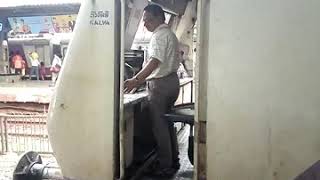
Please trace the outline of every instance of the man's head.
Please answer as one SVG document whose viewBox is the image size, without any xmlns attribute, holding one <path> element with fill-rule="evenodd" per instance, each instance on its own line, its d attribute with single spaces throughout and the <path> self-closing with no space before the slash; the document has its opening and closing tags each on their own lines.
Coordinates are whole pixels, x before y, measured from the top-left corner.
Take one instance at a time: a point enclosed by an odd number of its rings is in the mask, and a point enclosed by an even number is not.
<svg viewBox="0 0 320 180">
<path fill-rule="evenodd" d="M 143 17 L 144 25 L 147 29 L 148 31 L 152 32 L 160 25 L 164 23 L 165 19 L 164 13 L 163 9 L 159 6 L 154 4 L 150 4 L 144 8 L 144 13 Z"/>
<path fill-rule="evenodd" d="M 63 58 L 62 57 L 61 53 L 56 53 L 55 55 L 59 57 L 59 58 Z"/>
</svg>

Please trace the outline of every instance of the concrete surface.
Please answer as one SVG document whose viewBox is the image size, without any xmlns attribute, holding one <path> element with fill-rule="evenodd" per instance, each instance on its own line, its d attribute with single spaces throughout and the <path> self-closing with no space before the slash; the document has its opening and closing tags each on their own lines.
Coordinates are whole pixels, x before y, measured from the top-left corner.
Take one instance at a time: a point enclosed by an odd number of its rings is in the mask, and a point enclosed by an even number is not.
<svg viewBox="0 0 320 180">
<path fill-rule="evenodd" d="M 25 102 L 44 103 L 48 103 L 50 102 L 52 93 L 53 93 L 54 87 L 50 87 L 51 81 L 42 81 L 30 80 L 26 80 L 24 81 L 20 81 L 12 83 L 2 82 L 0 84 L 0 102 Z"/>
</svg>

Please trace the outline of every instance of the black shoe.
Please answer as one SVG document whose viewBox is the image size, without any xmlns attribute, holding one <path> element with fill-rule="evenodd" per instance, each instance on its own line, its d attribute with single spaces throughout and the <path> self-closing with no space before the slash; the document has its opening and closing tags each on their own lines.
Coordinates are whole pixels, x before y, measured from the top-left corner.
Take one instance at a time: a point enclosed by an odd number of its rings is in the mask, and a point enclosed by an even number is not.
<svg viewBox="0 0 320 180">
<path fill-rule="evenodd" d="M 161 178 L 171 178 L 175 175 L 176 171 L 175 169 L 171 168 L 162 168 L 164 169 L 159 169 L 150 173 L 151 176 Z"/>
<path fill-rule="evenodd" d="M 158 169 L 159 169 L 160 164 L 158 160 L 154 160 L 156 161 L 153 161 L 150 165 L 145 171 L 145 173 L 149 174 L 157 170 Z"/>
<path fill-rule="evenodd" d="M 171 178 L 176 173 L 179 168 L 177 169 L 172 167 L 170 168 L 161 168 L 160 165 L 159 161 L 155 160 L 144 172 L 144 174 L 148 176 L 160 178 Z M 178 163 L 179 167 L 180 167 L 179 161 Z"/>
</svg>

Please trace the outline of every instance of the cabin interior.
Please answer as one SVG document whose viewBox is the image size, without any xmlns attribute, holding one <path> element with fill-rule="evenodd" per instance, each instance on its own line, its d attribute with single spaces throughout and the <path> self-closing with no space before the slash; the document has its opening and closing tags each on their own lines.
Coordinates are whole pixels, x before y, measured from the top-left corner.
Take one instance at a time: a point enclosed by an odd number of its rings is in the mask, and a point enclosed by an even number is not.
<svg viewBox="0 0 320 180">
<path fill-rule="evenodd" d="M 146 92 L 145 85 L 142 85 L 136 93 L 132 94 L 124 94 L 124 110 L 123 114 L 125 127 L 120 129 L 120 136 L 123 135 L 124 143 L 120 145 L 119 152 L 123 151 L 124 164 L 119 168 L 125 171 L 122 174 L 123 178 L 130 179 L 143 179 L 145 172 L 155 159 L 157 155 L 155 151 L 156 143 L 152 134 L 151 123 L 148 116 L 148 104 L 145 96 Z M 165 21 L 176 35 L 179 41 L 179 52 L 183 52 L 179 58 L 184 59 L 184 65 L 182 64 L 178 71 L 180 79 L 180 95 L 175 105 L 183 109 L 191 111 L 190 119 L 193 121 L 194 107 L 193 75 L 194 63 L 194 59 L 196 55 L 196 15 L 197 1 L 177 1 L 173 2 L 165 1 L 152 1 L 163 7 L 165 14 Z M 132 77 L 141 69 L 142 63 L 146 55 L 148 46 L 152 33 L 147 31 L 142 20 L 143 12 L 143 8 L 150 2 L 146 1 L 126 1 L 125 18 L 124 46 L 125 54 L 125 60 L 124 79 Z M 171 179 L 180 179 L 178 178 L 192 179 L 193 171 L 193 134 L 193 122 L 189 125 L 185 118 L 180 122 L 175 122 L 175 133 L 177 133 L 180 141 L 180 159 L 181 167 L 178 173 Z M 120 178 L 121 172 L 117 172 Z M 126 99 L 134 99 L 132 101 Z M 188 158 L 188 150 L 190 156 Z M 120 127 L 123 125 L 119 124 Z"/>
</svg>

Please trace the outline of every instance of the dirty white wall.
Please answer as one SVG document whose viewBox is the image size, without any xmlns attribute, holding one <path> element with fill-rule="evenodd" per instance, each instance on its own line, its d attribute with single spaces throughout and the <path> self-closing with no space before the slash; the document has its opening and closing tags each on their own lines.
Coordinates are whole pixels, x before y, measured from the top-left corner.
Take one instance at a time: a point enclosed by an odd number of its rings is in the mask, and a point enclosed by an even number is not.
<svg viewBox="0 0 320 180">
<path fill-rule="evenodd" d="M 50 104 L 48 127 L 50 141 L 56 158 L 64 176 L 71 179 L 84 180 L 108 180 L 113 179 L 115 166 L 114 165 L 114 131 L 115 111 L 118 91 L 114 90 L 117 79 L 115 66 L 118 58 L 115 52 L 117 50 L 118 34 L 118 12 L 116 9 L 116 1 L 111 0 L 107 1 L 103 0 L 85 0 L 82 4 L 79 12 L 73 38 L 70 44 L 59 75 L 54 95 Z"/>
<path fill-rule="evenodd" d="M 207 160 L 208 164 L 207 179 L 212 180 L 288 180 L 292 179 L 320 158 L 320 110 L 320 85 L 319 81 L 320 73 L 320 25 L 319 21 L 320 13 L 320 1 L 312 0 L 308 1 L 294 0 L 263 0 L 259 1 L 251 0 L 214 0 L 209 3 L 205 1 L 210 6 L 208 25 L 210 29 L 209 36 L 209 43 L 208 66 L 203 68 L 208 71 L 207 98 L 207 109 Z"/>
<path fill-rule="evenodd" d="M 187 5 L 186 9 L 184 13 L 181 17 L 180 21 L 175 32 L 180 44 L 180 50 L 184 51 L 183 59 L 185 60 L 186 69 L 189 75 L 193 75 L 193 54 L 194 56 L 193 47 L 193 43 L 194 39 L 193 34 L 194 28 L 194 24 L 196 20 L 197 14 L 197 10 L 196 12 L 197 6 L 197 0 L 192 0 L 187 3 Z"/>
</svg>

